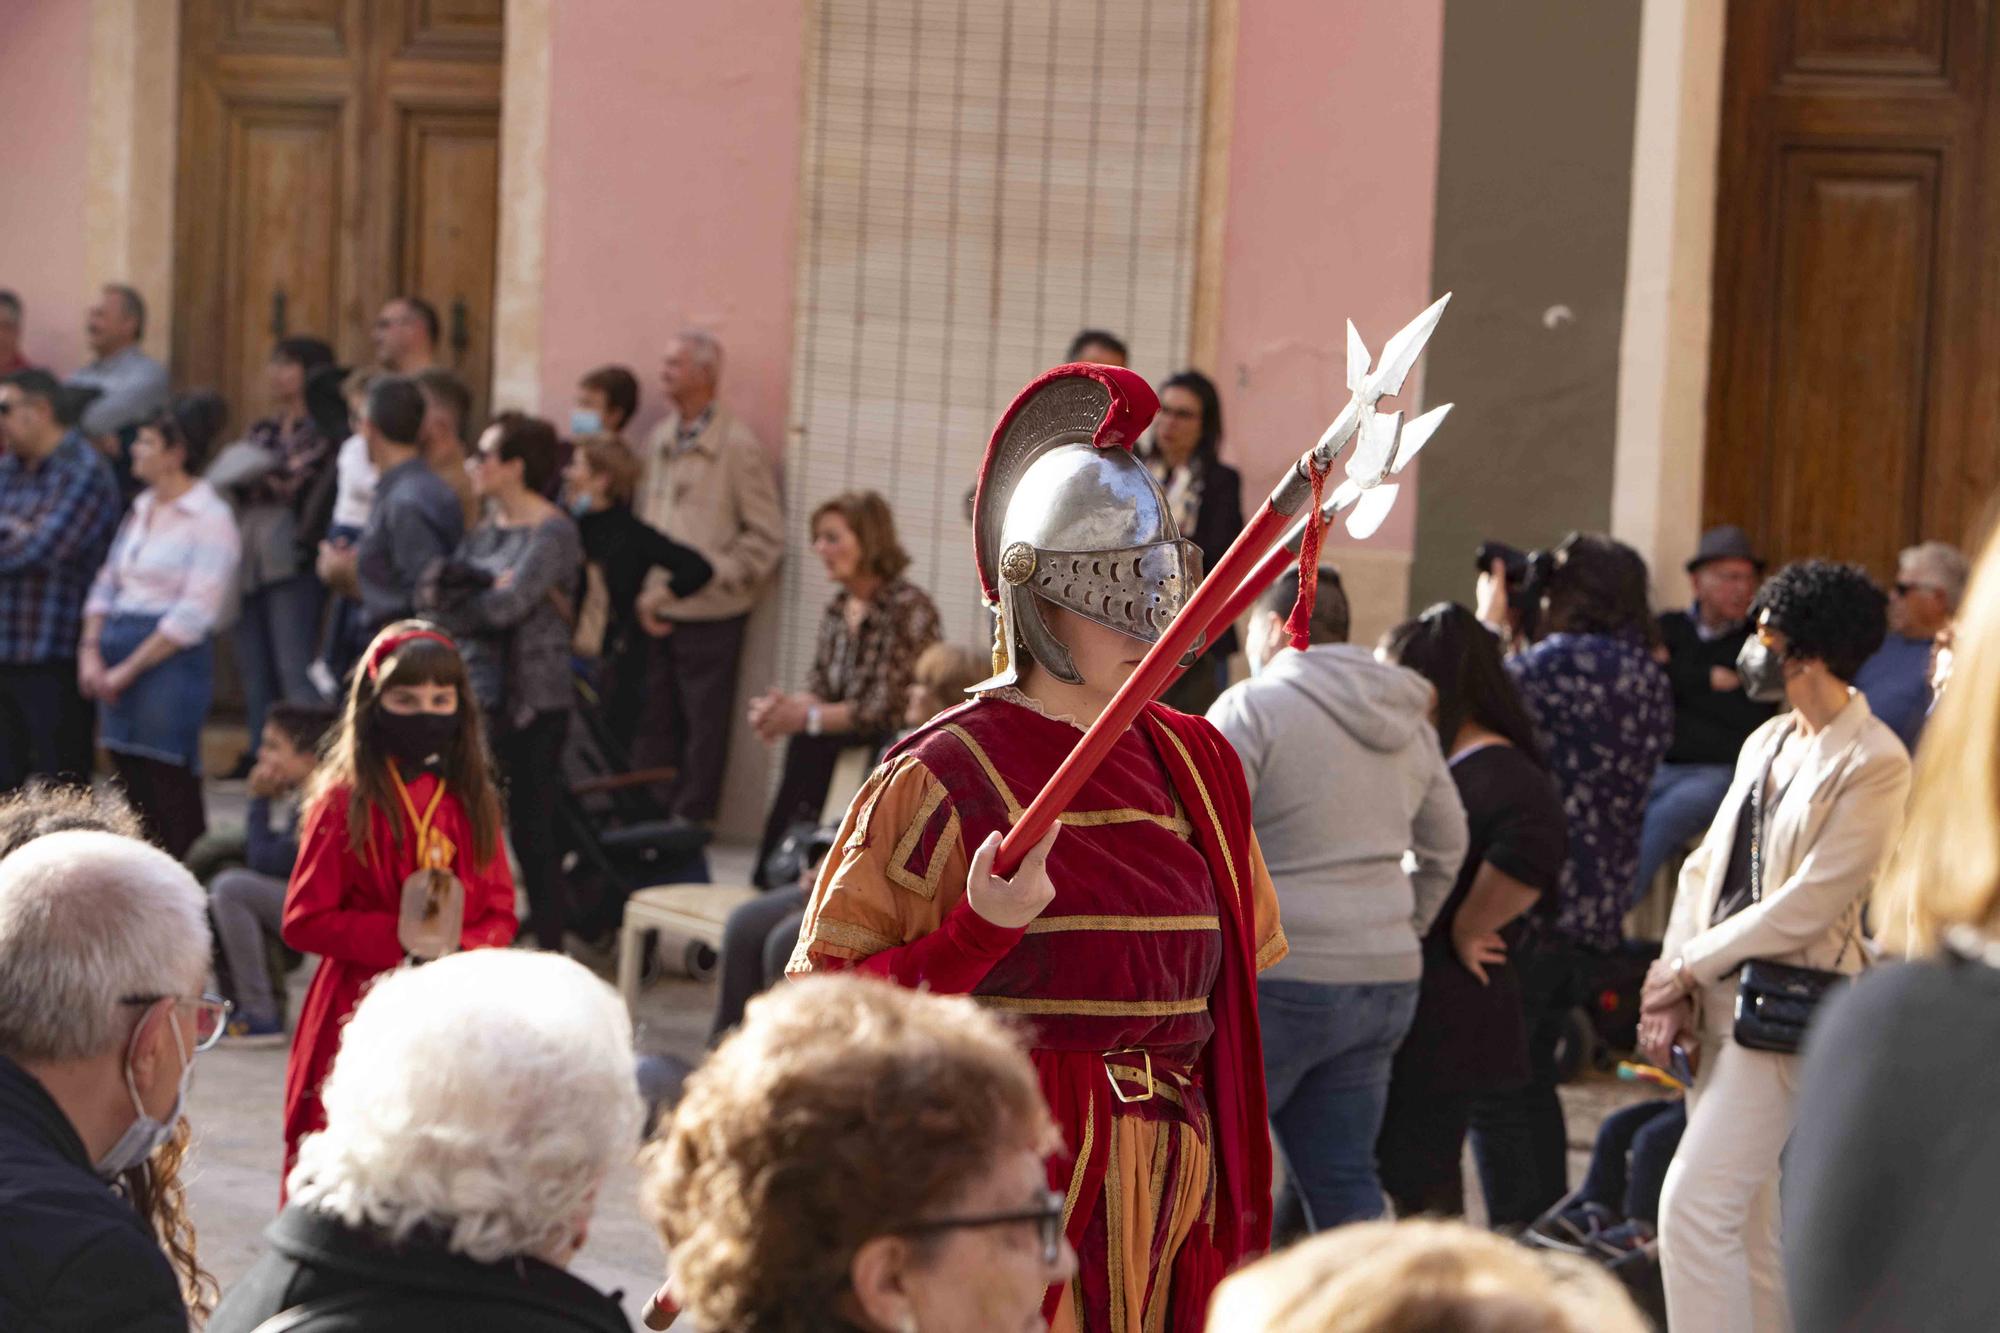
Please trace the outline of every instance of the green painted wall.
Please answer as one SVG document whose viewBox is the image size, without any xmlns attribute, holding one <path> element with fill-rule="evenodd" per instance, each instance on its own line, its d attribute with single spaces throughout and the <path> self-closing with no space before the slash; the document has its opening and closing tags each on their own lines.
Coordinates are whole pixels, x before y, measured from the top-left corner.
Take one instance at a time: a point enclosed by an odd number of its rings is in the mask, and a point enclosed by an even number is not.
<svg viewBox="0 0 2000 1333">
<path fill-rule="evenodd" d="M 1624 288 L 1641 5 L 1634 0 L 1446 0 L 1433 288 L 1456 296 L 1426 356 L 1425 402 L 1456 402 L 1455 413 L 1421 463 L 1411 601 L 1413 611 L 1442 598 L 1471 603 L 1473 551 L 1481 539 L 1505 540 L 1525 549 L 1552 544 L 1571 528 L 1604 529 L 1611 511 L 1619 343 Z"/>
</svg>

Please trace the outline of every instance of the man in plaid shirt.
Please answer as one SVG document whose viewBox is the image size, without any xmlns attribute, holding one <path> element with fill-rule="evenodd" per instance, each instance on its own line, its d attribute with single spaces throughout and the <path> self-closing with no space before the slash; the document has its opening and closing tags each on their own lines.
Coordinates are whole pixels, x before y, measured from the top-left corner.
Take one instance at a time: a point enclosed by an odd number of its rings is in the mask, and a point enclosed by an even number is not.
<svg viewBox="0 0 2000 1333">
<path fill-rule="evenodd" d="M 93 713 L 78 689 L 76 662 L 84 596 L 104 559 L 121 512 L 119 496 L 108 465 L 83 437 L 61 420 L 62 385 L 46 372 L 29 369 L 0 381 L 0 428 L 8 448 L 0 461 L 0 792 L 12 790 L 37 774 L 86 782 L 92 765 Z"/>
</svg>

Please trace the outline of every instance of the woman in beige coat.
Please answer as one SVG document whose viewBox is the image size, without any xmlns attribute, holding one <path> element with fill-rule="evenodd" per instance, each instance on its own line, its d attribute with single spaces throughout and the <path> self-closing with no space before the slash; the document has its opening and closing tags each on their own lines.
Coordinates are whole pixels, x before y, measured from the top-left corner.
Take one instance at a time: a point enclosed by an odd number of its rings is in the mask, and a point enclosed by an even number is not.
<svg viewBox="0 0 2000 1333">
<path fill-rule="evenodd" d="M 1695 1067 L 1687 1130 L 1666 1180 L 1661 1209 L 1661 1244 L 1670 1328 L 1688 1333 L 1783 1333 L 1788 1327 L 1778 1229 L 1779 1158 L 1794 1123 L 1799 1056 L 1741 1048 L 1732 1037 L 1738 970 L 1752 959 L 1853 974 L 1866 964 L 1862 906 L 1900 831 L 1910 780 L 1909 754 L 1849 682 L 1884 637 L 1886 598 L 1858 567 L 1808 560 L 1786 567 L 1765 584 L 1751 612 L 1756 628 L 1737 663 L 1750 697 L 1785 702 L 1790 708 L 1752 734 L 1740 752 L 1733 784 L 1699 850 L 1686 862 L 1662 955 L 1647 978 L 1640 1035 L 1644 1052 L 1664 1067 L 1674 1044 L 1684 1045 Z M 1759 828 L 1748 820 L 1753 790 L 1761 786 Z"/>
</svg>

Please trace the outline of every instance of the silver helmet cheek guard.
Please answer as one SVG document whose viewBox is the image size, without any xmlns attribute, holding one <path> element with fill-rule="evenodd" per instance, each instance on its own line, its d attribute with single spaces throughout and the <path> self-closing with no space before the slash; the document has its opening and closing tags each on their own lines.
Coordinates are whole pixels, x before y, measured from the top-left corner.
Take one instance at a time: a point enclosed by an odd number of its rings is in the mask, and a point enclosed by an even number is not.
<svg viewBox="0 0 2000 1333">
<path fill-rule="evenodd" d="M 1074 685 L 1083 679 L 1066 646 L 1048 628 L 1037 601 L 1044 600 L 1146 644 L 1156 643 L 1201 581 L 1202 553 L 1191 541 L 1173 540 L 1118 550 L 1066 551 L 1041 550 L 1023 541 L 1012 544 L 1001 554 L 1001 630 L 1058 679 Z M 1200 639 L 1179 663 L 1184 668 L 1192 664 L 1204 644 Z"/>
<path fill-rule="evenodd" d="M 1008 583 L 1022 582 L 1042 598 L 1147 644 L 1157 641 L 1201 580 L 1202 555 L 1192 541 L 1176 540 L 1122 550 L 1100 551 L 1039 551 L 1022 543 L 1002 554 L 1002 576 Z M 1016 579 L 1024 563 L 1029 567 L 1025 577 Z"/>
</svg>

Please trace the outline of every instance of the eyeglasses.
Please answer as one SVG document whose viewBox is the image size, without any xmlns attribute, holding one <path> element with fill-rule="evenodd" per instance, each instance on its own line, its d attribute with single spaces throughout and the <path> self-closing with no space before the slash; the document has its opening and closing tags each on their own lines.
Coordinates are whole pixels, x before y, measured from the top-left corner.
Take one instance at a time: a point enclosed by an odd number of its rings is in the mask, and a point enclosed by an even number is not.
<svg viewBox="0 0 2000 1333">
<path fill-rule="evenodd" d="M 1200 420 L 1203 413 L 1198 409 L 1162 406 L 1158 410 L 1157 416 L 1168 417 L 1184 420 Z"/>
<path fill-rule="evenodd" d="M 1939 591 L 1930 585 L 1899 580 L 1892 585 L 1893 592 L 1897 595 L 1906 597 L 1915 591 Z"/>
<path fill-rule="evenodd" d="M 158 994 L 121 997 L 119 1004 L 148 1006 L 169 998 L 180 1004 L 195 1006 L 196 1014 L 194 1051 L 208 1050 L 217 1043 L 226 1029 L 228 1018 L 233 1010 L 233 1004 L 225 998 L 208 993 L 197 996 L 182 996 Z"/>
<path fill-rule="evenodd" d="M 1043 1191 L 1041 1206 L 1029 1210 L 924 1220 L 904 1229 L 904 1235 L 918 1235 L 947 1230 L 988 1227 L 1032 1223 L 1038 1228 L 1042 1262 L 1052 1268 L 1059 1262 L 1064 1238 L 1063 1220 L 1064 1196 L 1053 1191 Z"/>
</svg>

